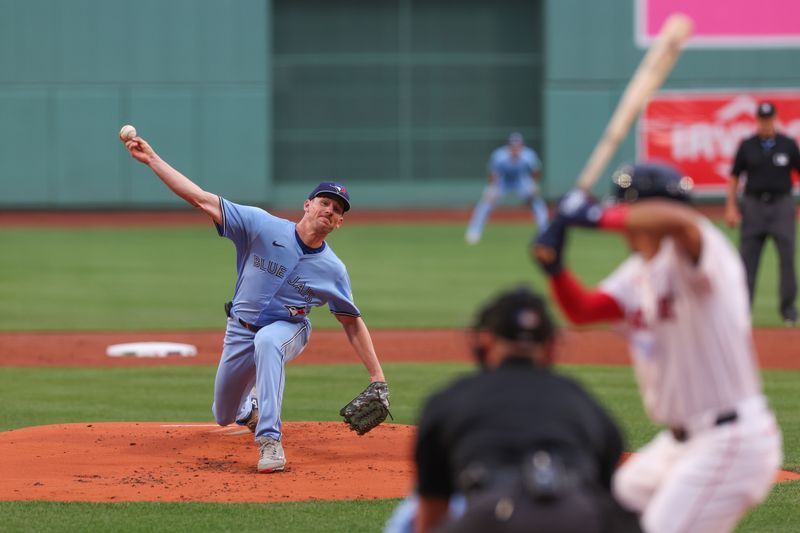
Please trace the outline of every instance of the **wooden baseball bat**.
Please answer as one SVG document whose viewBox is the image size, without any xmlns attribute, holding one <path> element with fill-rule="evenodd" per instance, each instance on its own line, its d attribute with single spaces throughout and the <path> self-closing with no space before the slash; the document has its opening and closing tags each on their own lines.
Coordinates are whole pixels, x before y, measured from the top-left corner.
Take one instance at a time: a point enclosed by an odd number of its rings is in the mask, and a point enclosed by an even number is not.
<svg viewBox="0 0 800 533">
<path fill-rule="evenodd" d="M 631 126 L 649 99 L 663 83 L 680 55 L 682 46 L 692 31 L 693 23 L 688 16 L 681 14 L 673 14 L 667 19 L 655 41 L 643 58 L 628 84 L 608 124 L 578 178 L 577 187 L 588 191 L 601 175 L 627 134 Z"/>
</svg>

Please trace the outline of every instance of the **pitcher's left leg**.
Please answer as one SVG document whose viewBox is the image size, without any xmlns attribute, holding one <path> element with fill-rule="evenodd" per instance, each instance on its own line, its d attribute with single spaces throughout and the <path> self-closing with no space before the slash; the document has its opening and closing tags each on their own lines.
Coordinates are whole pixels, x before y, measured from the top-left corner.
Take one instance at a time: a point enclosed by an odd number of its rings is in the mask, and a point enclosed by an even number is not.
<svg viewBox="0 0 800 533">
<path fill-rule="evenodd" d="M 256 391 L 259 405 L 259 418 L 255 433 L 256 437 L 269 437 L 279 441 L 281 437 L 281 424 L 280 417 L 285 380 L 285 364 L 300 354 L 308 342 L 311 330 L 310 321 L 297 322 L 277 321 L 264 327 L 255 336 Z"/>
</svg>

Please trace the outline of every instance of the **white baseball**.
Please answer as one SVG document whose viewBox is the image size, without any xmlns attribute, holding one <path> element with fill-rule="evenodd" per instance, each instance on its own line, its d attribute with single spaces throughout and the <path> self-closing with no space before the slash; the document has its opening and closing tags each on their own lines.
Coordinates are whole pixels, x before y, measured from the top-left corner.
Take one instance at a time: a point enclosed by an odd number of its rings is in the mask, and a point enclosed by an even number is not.
<svg viewBox="0 0 800 533">
<path fill-rule="evenodd" d="M 124 142 L 131 140 L 136 137 L 137 133 L 135 128 L 131 125 L 124 125 L 121 129 L 119 133 L 120 139 Z"/>
</svg>

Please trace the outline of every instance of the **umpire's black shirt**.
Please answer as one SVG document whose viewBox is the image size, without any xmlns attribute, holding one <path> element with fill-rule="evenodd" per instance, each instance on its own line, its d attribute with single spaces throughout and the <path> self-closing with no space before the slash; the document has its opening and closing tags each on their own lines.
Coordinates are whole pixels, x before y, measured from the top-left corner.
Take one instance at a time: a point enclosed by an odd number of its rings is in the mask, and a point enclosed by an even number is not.
<svg viewBox="0 0 800 533">
<path fill-rule="evenodd" d="M 575 382 L 545 369 L 535 367 L 528 358 L 506 358 L 498 368 L 460 379 L 430 398 L 423 410 L 418 429 L 416 456 L 418 471 L 418 493 L 428 498 L 447 498 L 457 490 L 457 475 L 473 462 L 501 466 L 518 466 L 528 454 L 538 449 L 559 450 L 570 456 L 581 456 L 596 469 L 598 482 L 609 489 L 612 473 L 622 453 L 622 439 L 618 429 L 601 407 Z"/>
<path fill-rule="evenodd" d="M 792 188 L 791 171 L 792 167 L 800 172 L 800 151 L 796 142 L 792 139 L 782 134 L 776 134 L 774 138 L 762 140 L 757 134 L 744 140 L 738 148 L 731 174 L 739 177 L 743 171 L 747 173 L 747 182 L 745 188 L 745 194 L 756 195 L 767 193 L 778 195 L 790 194 Z"/>
</svg>

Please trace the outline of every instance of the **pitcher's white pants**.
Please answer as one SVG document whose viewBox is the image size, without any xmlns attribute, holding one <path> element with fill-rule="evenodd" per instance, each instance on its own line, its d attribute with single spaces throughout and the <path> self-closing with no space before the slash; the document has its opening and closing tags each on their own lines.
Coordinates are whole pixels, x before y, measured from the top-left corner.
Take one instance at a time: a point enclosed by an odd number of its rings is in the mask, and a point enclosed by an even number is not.
<svg viewBox="0 0 800 533">
<path fill-rule="evenodd" d="M 259 408 L 259 417 L 255 434 L 256 438 L 264 436 L 281 440 L 281 422 L 280 417 L 285 380 L 285 370 L 284 365 L 299 355 L 305 347 L 311 335 L 311 324 L 307 319 L 299 322 L 292 322 L 279 320 L 265 326 L 256 333 L 247 330 L 235 319 L 229 318 L 222 353 L 215 380 L 213 412 L 218 424 L 226 425 L 249 417 L 250 407 L 249 394 L 255 384 Z"/>
</svg>

